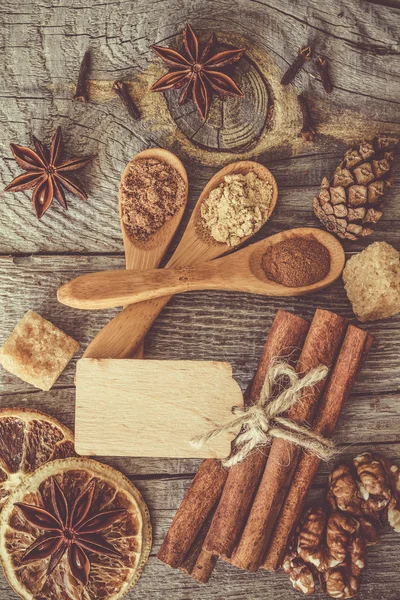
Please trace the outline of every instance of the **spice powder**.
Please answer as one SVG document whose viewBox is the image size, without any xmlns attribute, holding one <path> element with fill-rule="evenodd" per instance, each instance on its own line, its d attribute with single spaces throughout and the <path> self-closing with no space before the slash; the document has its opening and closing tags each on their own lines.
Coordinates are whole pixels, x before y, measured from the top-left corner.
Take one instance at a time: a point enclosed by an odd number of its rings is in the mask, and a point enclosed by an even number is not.
<svg viewBox="0 0 400 600">
<path fill-rule="evenodd" d="M 273 188 L 271 184 L 261 179 L 254 172 L 250 172 L 245 175 L 241 174 L 226 175 L 222 183 L 212 191 L 202 204 L 200 209 L 203 226 L 215 241 L 225 243 L 231 246 L 237 246 L 243 238 L 256 233 L 267 220 L 270 206 L 273 195 Z"/>
<path fill-rule="evenodd" d="M 186 186 L 184 180 L 175 168 L 161 161 L 154 159 L 138 159 L 131 162 L 127 174 L 123 179 L 120 189 L 120 199 L 122 218 L 127 235 L 134 241 L 145 241 L 175 215 L 184 203 L 186 194 Z"/>
<path fill-rule="evenodd" d="M 313 235 L 308 236 L 287 238 L 276 244 L 268 247 L 261 261 L 261 266 L 265 274 L 269 280 L 279 283 L 288 287 L 299 287 L 308 286 L 318 282 L 325 278 L 328 274 L 330 269 L 330 254 L 326 247 L 319 242 Z"/>
</svg>

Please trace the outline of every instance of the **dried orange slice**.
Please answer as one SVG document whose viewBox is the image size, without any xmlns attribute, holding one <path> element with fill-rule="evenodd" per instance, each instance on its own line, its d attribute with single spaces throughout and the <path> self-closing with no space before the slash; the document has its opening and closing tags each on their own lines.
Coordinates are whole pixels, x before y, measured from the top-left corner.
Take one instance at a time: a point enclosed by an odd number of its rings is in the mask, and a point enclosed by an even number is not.
<svg viewBox="0 0 400 600">
<path fill-rule="evenodd" d="M 29 474 L 49 461 L 60 458 L 75 456 L 74 447 L 74 438 L 72 432 L 55 419 L 38 411 L 24 408 L 5 408 L 0 411 L 0 511 L 10 494 L 24 479 Z"/>
<path fill-rule="evenodd" d="M 151 547 L 151 527 L 149 513 L 140 493 L 125 476 L 108 466 L 86 458 L 68 458 L 50 462 L 37 470 L 13 491 L 3 509 L 0 519 L 0 556 L 6 577 L 17 594 L 26 600 L 120 600 L 138 580 L 147 561 Z"/>
</svg>

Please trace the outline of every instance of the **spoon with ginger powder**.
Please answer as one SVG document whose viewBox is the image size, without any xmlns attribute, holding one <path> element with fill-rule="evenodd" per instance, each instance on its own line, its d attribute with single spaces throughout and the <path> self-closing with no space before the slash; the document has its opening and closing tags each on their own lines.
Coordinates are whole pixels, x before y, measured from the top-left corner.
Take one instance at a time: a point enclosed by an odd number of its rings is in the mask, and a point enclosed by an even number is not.
<svg viewBox="0 0 400 600">
<path fill-rule="evenodd" d="M 173 255 L 165 268 L 167 269 L 194 265 L 220 257 L 249 240 L 252 236 L 243 237 L 238 245 L 233 247 L 225 243 L 215 241 L 212 237 L 205 232 L 201 224 L 201 206 L 204 200 L 208 198 L 210 192 L 219 186 L 227 175 L 240 174 L 244 175 L 253 171 L 258 178 L 270 184 L 272 188 L 272 196 L 264 219 L 263 224 L 269 219 L 276 205 L 278 194 L 278 189 L 275 179 L 269 170 L 261 164 L 253 161 L 239 161 L 226 166 L 216 173 L 205 186 L 197 201 L 185 231 Z M 169 297 L 166 296 L 144 302 L 129 305 L 117 315 L 97 334 L 83 354 L 84 358 L 108 357 L 113 358 L 131 358 L 135 356 L 135 352 L 156 318 L 168 302 Z"/>
<path fill-rule="evenodd" d="M 217 260 L 189 267 L 161 270 L 156 269 L 141 272 L 131 271 L 108 271 L 81 276 L 62 286 L 58 291 L 58 299 L 62 303 L 75 308 L 86 309 L 100 309 L 140 302 L 164 296 L 196 290 L 224 290 L 245 292 L 269 296 L 299 296 L 320 290 L 328 286 L 340 276 L 345 263 L 345 254 L 340 242 L 328 232 L 312 228 L 299 228 L 278 233 L 235 253 Z M 327 273 L 321 280 L 306 286 L 290 287 L 268 279 L 262 267 L 262 262 L 269 248 L 286 240 L 307 239 L 319 243 L 329 254 Z M 316 265 L 320 260 L 320 254 L 315 254 Z"/>
</svg>

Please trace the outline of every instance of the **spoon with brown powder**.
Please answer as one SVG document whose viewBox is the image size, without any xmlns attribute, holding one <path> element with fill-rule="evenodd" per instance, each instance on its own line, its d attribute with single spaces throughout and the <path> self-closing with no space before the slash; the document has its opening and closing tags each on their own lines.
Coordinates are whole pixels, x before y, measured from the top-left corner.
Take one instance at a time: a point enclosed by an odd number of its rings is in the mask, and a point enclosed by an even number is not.
<svg viewBox="0 0 400 600">
<path fill-rule="evenodd" d="M 119 208 L 126 262 L 126 268 L 138 270 L 155 268 L 159 265 L 171 242 L 180 223 L 186 207 L 188 194 L 188 179 L 184 165 L 174 154 L 161 148 L 151 148 L 143 151 L 134 156 L 126 166 L 122 174 L 119 190 Z M 84 355 L 94 358 L 115 358 L 113 351 L 113 343 L 117 338 L 119 345 L 129 344 L 130 328 L 134 321 L 126 316 L 123 329 L 119 320 L 115 317 L 100 332 L 89 345 Z M 143 358 L 143 344 L 137 347 L 133 357 Z"/>
<path fill-rule="evenodd" d="M 140 264 L 140 269 L 152 268 L 154 264 L 158 265 L 165 253 L 175 233 L 184 213 L 187 201 L 188 191 L 188 180 L 185 168 L 182 163 L 172 152 L 159 148 L 152 148 L 139 153 L 128 163 L 122 174 L 119 192 L 119 206 L 121 225 L 126 258 L 127 268 L 132 268 L 129 264 Z"/>
<path fill-rule="evenodd" d="M 195 266 L 163 270 L 151 270 L 142 272 L 126 271 L 109 271 L 82 276 L 62 286 L 57 293 L 59 301 L 71 307 L 85 309 L 97 309 L 108 308 L 188 291 L 209 289 L 238 291 L 271 296 L 299 296 L 325 288 L 340 276 L 345 262 L 345 254 L 340 242 L 328 232 L 312 228 L 300 228 L 282 232 L 267 238 L 242 250 L 220 259 Z"/>
<path fill-rule="evenodd" d="M 253 161 L 239 161 L 226 166 L 216 173 L 207 184 L 198 199 L 181 240 L 166 268 L 180 267 L 193 265 L 222 256 L 250 239 L 270 217 L 276 205 L 278 194 L 277 184 L 271 172 L 261 164 Z M 86 350 L 83 356 L 87 358 L 109 357 L 116 358 L 130 358 L 135 356 L 135 352 L 157 316 L 168 302 L 168 296 L 128 306 L 98 333 Z M 255 202 L 250 202 L 250 211 L 241 210 L 233 215 L 228 211 L 230 218 L 227 223 L 214 214 L 216 205 L 226 209 L 226 202 L 218 203 L 218 196 L 223 200 L 232 187 L 236 192 L 245 191 L 249 187 L 260 184 L 261 181 L 267 194 L 264 210 Z M 218 241 L 213 237 L 208 226 L 210 222 L 209 217 L 213 217 L 216 225 L 228 226 L 228 236 L 231 243 Z M 248 182 L 239 182 L 237 178 L 253 178 L 257 180 Z M 205 219 L 202 218 L 201 210 L 208 203 Z M 243 194 L 242 200 L 246 200 L 247 195 Z M 245 235 L 250 227 L 251 234 Z M 238 231 L 243 224 L 243 232 Z M 261 220 L 257 219 L 260 210 Z M 227 178 L 235 181 L 226 182 Z M 232 200 L 236 196 L 232 193 Z M 223 216 L 227 213 L 223 210 Z M 238 236 L 242 233 L 243 237 Z"/>
</svg>

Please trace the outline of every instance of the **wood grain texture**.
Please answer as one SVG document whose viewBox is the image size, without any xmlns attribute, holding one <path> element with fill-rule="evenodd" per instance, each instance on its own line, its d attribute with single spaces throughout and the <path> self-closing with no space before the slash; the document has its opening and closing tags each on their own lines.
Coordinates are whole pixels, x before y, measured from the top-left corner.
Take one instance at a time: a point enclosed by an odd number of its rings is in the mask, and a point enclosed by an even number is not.
<svg viewBox="0 0 400 600">
<path fill-rule="evenodd" d="M 175 297 L 160 315 L 146 340 L 146 357 L 166 359 L 206 358 L 210 360 L 225 360 L 233 365 L 234 376 L 244 388 L 254 374 L 262 348 L 273 318 L 278 308 L 294 312 L 300 316 L 311 319 L 317 307 L 333 310 L 342 316 L 354 318 L 350 305 L 345 294 L 342 281 L 338 280 L 329 288 L 309 297 L 289 298 L 270 298 L 230 292 L 195 292 Z M 109 256 L 36 256 L 0 257 L 0 307 L 3 317 L 0 327 L 0 343 L 6 338 L 22 315 L 30 308 L 38 312 L 64 330 L 81 344 L 82 351 L 96 333 L 116 314 L 116 310 L 92 311 L 81 311 L 65 307 L 56 301 L 56 291 L 61 284 L 78 275 L 101 270 L 124 268 L 124 258 Z M 389 319 L 368 324 L 366 329 L 378 340 L 355 387 L 355 392 L 374 393 L 392 392 L 400 389 L 400 370 L 398 366 L 398 342 L 400 335 L 400 315 Z M 10 375 L 0 371 L 0 390 L 7 384 L 7 391 L 11 392 L 28 390 L 28 386 Z M 78 354 L 57 382 L 56 387 L 73 386 L 74 367 Z"/>
<path fill-rule="evenodd" d="M 118 215 L 118 184 L 123 167 L 134 154 L 148 147 L 161 146 L 178 154 L 186 166 L 190 183 L 188 210 L 179 229 L 181 235 L 195 202 L 210 177 L 231 160 L 259 159 L 273 172 L 279 187 L 279 199 L 273 216 L 256 239 L 293 227 L 320 226 L 311 211 L 312 199 L 324 175 L 331 176 L 349 142 L 379 132 L 400 133 L 400 10 L 399 0 L 334 0 L 328 3 L 321 0 L 259 0 L 126 1 L 36 0 L 29 2 L 1 0 L 0 131 L 0 185 L 2 189 L 19 171 L 10 154 L 9 142 L 30 143 L 30 132 L 48 141 L 58 124 L 63 126 L 66 150 L 72 154 L 99 153 L 95 162 L 81 174 L 89 195 L 87 204 L 71 198 L 68 213 L 54 205 L 40 224 L 35 218 L 28 193 L 0 194 L 0 343 L 5 339 L 21 316 L 31 307 L 81 342 L 82 349 L 118 311 L 82 312 L 65 308 L 56 302 L 56 288 L 74 276 L 98 270 L 124 268 L 123 248 Z M 162 96 L 148 93 L 149 87 L 165 70 L 148 49 L 151 43 L 172 44 L 187 21 L 204 37 L 214 29 L 222 41 L 246 46 L 270 85 L 269 98 L 274 100 L 274 116 L 260 139 L 235 153 L 217 150 L 236 147 L 241 141 L 227 137 L 216 105 L 215 128 L 192 133 L 194 145 L 185 136 L 193 122 L 185 116 L 175 123 Z M 253 375 L 276 309 L 283 308 L 310 319 L 318 305 L 353 318 L 341 281 L 312 297 L 285 300 L 222 292 L 196 292 L 174 298 L 162 312 L 146 340 L 146 356 L 154 358 L 226 360 L 233 364 L 235 377 L 244 390 Z M 137 587 L 127 596 L 127 600 L 220 600 L 228 597 L 234 600 L 299 599 L 284 574 L 246 574 L 220 561 L 208 586 L 199 585 L 179 571 L 170 571 L 154 557 L 200 461 L 175 459 L 104 458 L 135 481 L 149 504 L 155 529 L 155 543 L 149 563 Z M 345 459 L 371 447 L 400 463 L 400 316 L 367 325 L 377 340 L 339 422 L 336 435 Z M 0 406 L 36 406 L 71 426 L 74 419 L 73 361 L 50 393 L 39 392 L 1 370 L 0 374 Z M 361 600 L 398 600 L 400 546 L 397 536 L 386 531 L 375 548 L 370 548 L 360 596 Z M 329 59 L 335 90 L 327 97 L 311 62 L 296 78 L 293 86 L 281 90 L 279 79 L 305 42 Z M 373 240 L 387 240 L 400 250 L 400 171 L 397 165 L 394 184 L 385 202 L 384 214 Z M 71 102 L 81 57 L 88 47 L 93 55 L 88 105 Z M 312 144 L 300 138 L 301 116 L 295 101 L 298 93 L 306 95 L 319 132 Z M 126 80 L 144 118 L 134 123 L 111 88 L 115 79 Z M 310 498 L 316 498 L 325 484 L 329 466 L 320 467 Z M 0 600 L 17 599 L 0 576 Z M 344 244 L 347 252 L 359 251 L 370 241 Z M 198 145 L 218 148 L 211 153 Z M 225 103 L 224 110 L 233 110 L 234 104 Z M 327 598 L 320 592 L 315 600 Z"/>
</svg>

